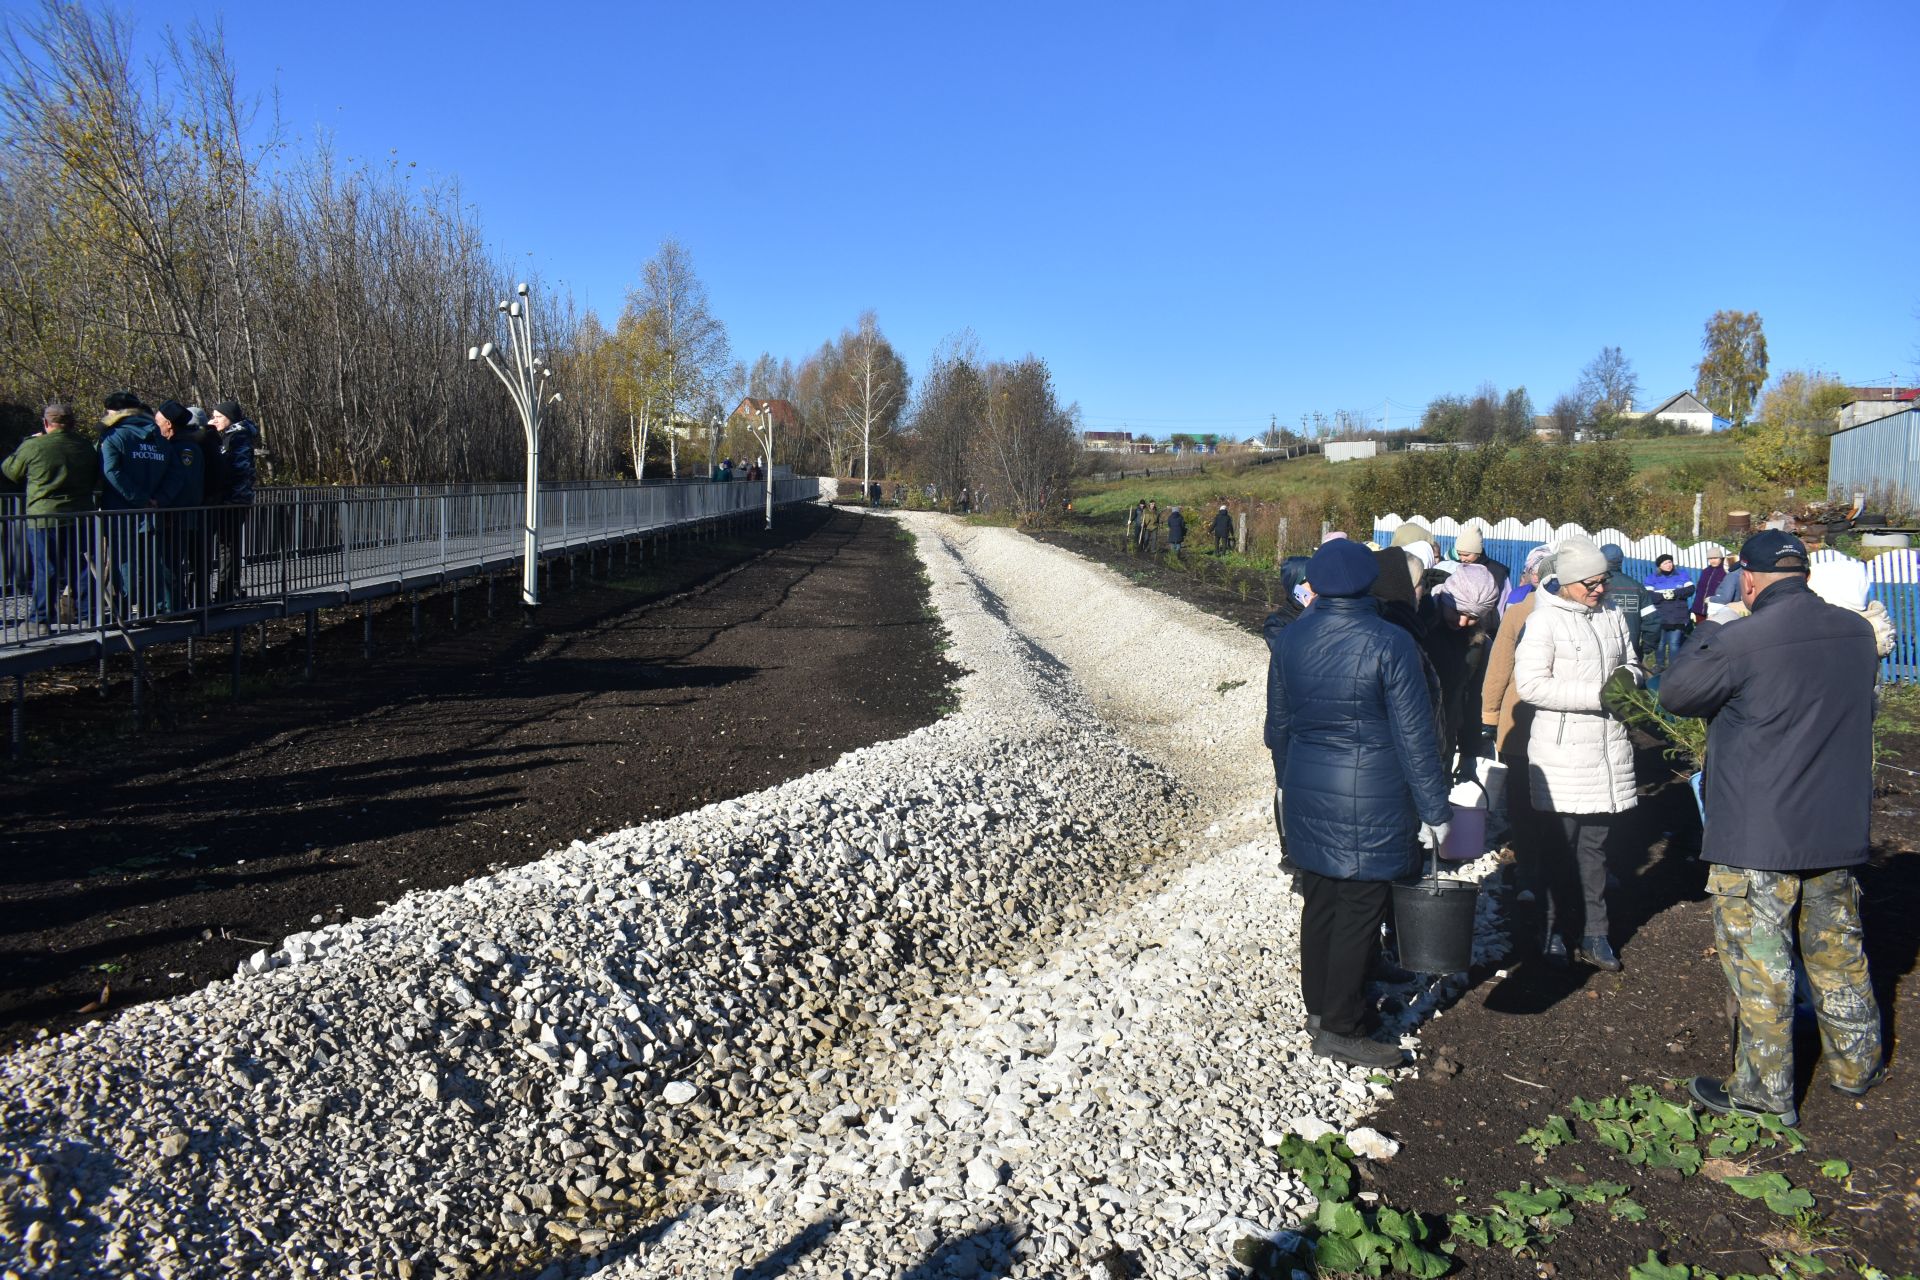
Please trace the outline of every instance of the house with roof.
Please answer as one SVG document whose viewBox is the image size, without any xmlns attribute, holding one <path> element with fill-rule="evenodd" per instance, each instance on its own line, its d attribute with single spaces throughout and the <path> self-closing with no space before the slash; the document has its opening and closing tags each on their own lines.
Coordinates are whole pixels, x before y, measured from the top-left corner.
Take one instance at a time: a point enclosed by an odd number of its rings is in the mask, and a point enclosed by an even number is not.
<svg viewBox="0 0 1920 1280">
<path fill-rule="evenodd" d="M 1122 431 L 1086 430 L 1082 432 L 1082 446 L 1089 451 L 1111 452 L 1131 452 L 1133 448 L 1133 436 L 1131 432 Z"/>
<path fill-rule="evenodd" d="M 799 428 L 802 419 L 793 403 L 784 399 L 763 399 L 744 396 L 729 416 L 729 421 L 758 421 L 766 411 L 771 410 L 773 423 L 777 434 Z"/>
<path fill-rule="evenodd" d="M 1635 416 L 1673 423 L 1690 432 L 1704 434 L 1728 429 L 1733 425 L 1731 420 L 1718 416 L 1691 391 L 1681 391 L 1644 414 Z"/>
<path fill-rule="evenodd" d="M 1896 385 L 1872 387 L 1847 387 L 1849 398 L 1839 409 L 1836 416 L 1836 430 L 1843 430 L 1862 425 L 1916 407 L 1920 402 L 1920 387 L 1902 388 Z"/>
</svg>

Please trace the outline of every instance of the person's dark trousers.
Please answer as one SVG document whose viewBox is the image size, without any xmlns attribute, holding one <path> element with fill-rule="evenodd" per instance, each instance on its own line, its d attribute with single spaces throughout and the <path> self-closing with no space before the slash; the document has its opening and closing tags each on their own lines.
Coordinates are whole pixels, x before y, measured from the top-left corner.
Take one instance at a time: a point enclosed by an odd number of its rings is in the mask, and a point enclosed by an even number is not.
<svg viewBox="0 0 1920 1280">
<path fill-rule="evenodd" d="M 1229 537 L 1221 535 L 1215 535 L 1215 551 L 1216 555 L 1223 555 L 1229 550 Z"/>
<path fill-rule="evenodd" d="M 1321 1029 L 1342 1036 L 1364 1036 L 1365 984 L 1369 963 L 1379 946 L 1379 931 L 1391 898 L 1391 884 L 1380 881 L 1339 880 L 1301 869 L 1297 876 L 1304 901 L 1301 925 L 1301 988 L 1308 1015 L 1319 1015 Z"/>
<path fill-rule="evenodd" d="M 1560 846 L 1548 857 L 1547 934 L 1557 933 L 1572 945 L 1585 937 L 1609 938 L 1609 922 L 1605 897 L 1608 843 L 1612 827 L 1612 814 L 1556 814 Z"/>
<path fill-rule="evenodd" d="M 235 505 L 222 508 L 211 517 L 214 534 L 217 577 L 214 601 L 220 603 L 236 599 L 240 579 L 244 532 L 249 509 L 246 505 Z"/>
<path fill-rule="evenodd" d="M 27 529 L 27 543 L 32 562 L 33 580 L 31 616 L 36 623 L 54 622 L 62 588 L 75 585 L 74 565 L 76 554 L 74 521 L 61 520 L 50 527 Z"/>
</svg>

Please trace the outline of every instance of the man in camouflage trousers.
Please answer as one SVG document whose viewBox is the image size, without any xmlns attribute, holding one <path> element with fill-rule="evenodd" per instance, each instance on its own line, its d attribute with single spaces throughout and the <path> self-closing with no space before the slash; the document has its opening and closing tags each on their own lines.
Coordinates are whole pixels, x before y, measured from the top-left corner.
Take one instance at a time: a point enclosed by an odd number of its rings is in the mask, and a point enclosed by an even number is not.
<svg viewBox="0 0 1920 1280">
<path fill-rule="evenodd" d="M 1847 1096 L 1862 1097 L 1883 1078 L 1881 1020 L 1864 956 L 1859 887 L 1850 869 L 1868 859 L 1872 775 L 1872 724 L 1878 661 L 1871 627 L 1859 616 L 1826 604 L 1807 587 L 1808 552 L 1797 537 L 1768 530 L 1747 540 L 1741 595 L 1752 616 L 1727 625 L 1703 623 L 1661 679 L 1661 705 L 1674 715 L 1709 718 L 1703 850 L 1719 955 L 1737 1007 L 1734 1072 L 1723 1080 L 1696 1076 L 1688 1090 L 1698 1104 L 1716 1112 L 1766 1113 L 1797 1125 L 1792 1054 L 1796 942 L 1812 991 L 1831 1085 Z"/>
</svg>

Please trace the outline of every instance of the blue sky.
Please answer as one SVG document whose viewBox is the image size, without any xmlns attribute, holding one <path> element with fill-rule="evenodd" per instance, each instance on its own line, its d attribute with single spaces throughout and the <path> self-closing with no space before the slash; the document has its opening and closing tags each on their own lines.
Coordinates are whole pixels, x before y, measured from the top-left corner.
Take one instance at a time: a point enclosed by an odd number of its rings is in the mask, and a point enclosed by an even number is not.
<svg viewBox="0 0 1920 1280">
<path fill-rule="evenodd" d="M 1433 4 L 607 5 L 218 4 L 203 0 L 143 0 L 133 11 L 148 48 L 165 25 L 221 18 L 246 85 L 278 95 L 282 122 L 299 136 L 327 130 L 345 155 L 399 158 L 460 182 L 496 246 L 572 287 L 607 317 L 664 236 L 686 244 L 742 359 L 765 350 L 797 359 L 871 308 L 916 372 L 942 337 L 970 327 L 988 355 L 1041 354 L 1091 426 L 1247 432 L 1315 410 L 1363 409 L 1402 425 L 1434 394 L 1525 383 L 1541 412 L 1604 344 L 1623 347 L 1652 401 L 1690 385 L 1704 320 L 1719 307 L 1760 311 L 1776 368 L 1818 367 L 1858 382 L 1920 373 L 1920 112 L 1900 56 L 1920 44 L 1920 4 L 1898 3 Z"/>
</svg>

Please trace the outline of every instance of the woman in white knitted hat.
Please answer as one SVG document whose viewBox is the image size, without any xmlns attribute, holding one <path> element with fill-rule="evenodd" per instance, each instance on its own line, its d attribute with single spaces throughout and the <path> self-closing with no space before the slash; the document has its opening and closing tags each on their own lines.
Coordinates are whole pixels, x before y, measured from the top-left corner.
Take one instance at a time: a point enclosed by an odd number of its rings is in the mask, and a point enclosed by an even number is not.
<svg viewBox="0 0 1920 1280">
<path fill-rule="evenodd" d="M 1644 681 L 1623 615 L 1602 607 L 1610 568 L 1600 548 L 1582 538 L 1560 543 L 1553 553 L 1560 590 L 1541 593 L 1515 650 L 1514 679 L 1520 698 L 1535 708 L 1528 741 L 1530 792 L 1536 810 L 1557 821 L 1564 847 L 1548 861 L 1548 924 L 1544 954 L 1549 963 L 1566 963 L 1569 936 L 1577 938 L 1576 953 L 1582 961 L 1613 971 L 1622 967 L 1610 941 L 1606 897 L 1606 851 L 1615 816 L 1635 806 L 1637 794 L 1631 741 L 1618 711 L 1623 696 Z"/>
</svg>

